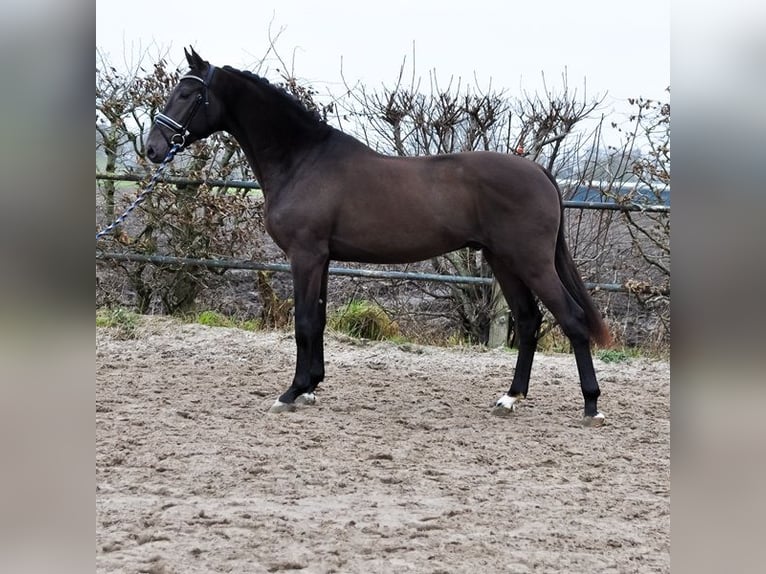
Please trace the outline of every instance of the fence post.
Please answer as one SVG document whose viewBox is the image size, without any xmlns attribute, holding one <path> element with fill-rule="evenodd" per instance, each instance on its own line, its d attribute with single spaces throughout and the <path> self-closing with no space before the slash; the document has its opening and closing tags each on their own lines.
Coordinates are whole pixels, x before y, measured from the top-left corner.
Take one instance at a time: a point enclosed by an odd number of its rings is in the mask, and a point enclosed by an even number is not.
<svg viewBox="0 0 766 574">
<path fill-rule="evenodd" d="M 489 329 L 487 346 L 490 348 L 496 348 L 508 345 L 510 317 L 509 308 L 501 289 L 497 280 L 493 280 L 491 290 L 492 312 Z"/>
</svg>

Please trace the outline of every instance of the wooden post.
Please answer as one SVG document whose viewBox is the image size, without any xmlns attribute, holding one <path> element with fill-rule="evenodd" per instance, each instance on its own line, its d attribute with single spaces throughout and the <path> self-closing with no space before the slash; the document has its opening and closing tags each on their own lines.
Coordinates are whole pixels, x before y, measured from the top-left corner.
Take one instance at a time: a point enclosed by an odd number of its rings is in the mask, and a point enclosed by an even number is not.
<svg viewBox="0 0 766 574">
<path fill-rule="evenodd" d="M 488 348 L 494 348 L 501 347 L 508 344 L 509 336 L 510 315 L 509 308 L 498 282 L 493 279 L 492 286 L 492 294 L 493 310 L 492 319 L 490 323 L 488 341 Z"/>
</svg>

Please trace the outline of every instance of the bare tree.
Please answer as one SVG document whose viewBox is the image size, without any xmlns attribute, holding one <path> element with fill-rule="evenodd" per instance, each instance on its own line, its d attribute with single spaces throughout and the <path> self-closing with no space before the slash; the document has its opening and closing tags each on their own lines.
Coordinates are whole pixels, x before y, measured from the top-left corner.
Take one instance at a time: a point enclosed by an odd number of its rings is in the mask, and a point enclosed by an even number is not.
<svg viewBox="0 0 766 574">
<path fill-rule="evenodd" d="M 543 93 L 530 94 L 525 92 L 516 102 L 515 110 L 520 124 L 517 139 L 516 149 L 536 161 L 545 165 L 550 171 L 554 172 L 561 152 L 565 147 L 565 139 L 572 135 L 575 129 L 583 120 L 591 118 L 593 114 L 603 102 L 603 97 L 587 98 L 587 92 L 580 97 L 576 90 L 570 90 L 566 73 L 562 75 L 562 86 L 559 92 L 549 88 L 543 74 Z M 569 146 L 573 151 L 581 148 L 579 143 L 575 146 Z"/>
<path fill-rule="evenodd" d="M 615 333 L 626 344 L 648 343 L 645 336 L 651 332 L 653 339 L 649 346 L 664 348 L 669 338 L 670 220 L 668 212 L 640 211 L 603 211 L 567 210 L 567 223 L 571 249 L 581 271 L 588 281 L 622 284 L 631 294 L 597 294 L 602 307 L 610 314 Z M 627 101 L 633 110 L 624 122 L 602 119 L 587 137 L 587 145 L 579 146 L 577 154 L 566 161 L 568 177 L 562 189 L 565 198 L 586 199 L 593 201 L 608 201 L 631 206 L 668 205 L 670 188 L 670 103 L 637 98 Z"/>
<path fill-rule="evenodd" d="M 612 125 L 624 138 L 622 145 L 612 148 L 611 163 L 615 166 L 610 181 L 610 188 L 604 194 L 620 202 L 637 205 L 668 204 L 670 189 L 670 102 L 640 98 L 628 100 L 633 110 L 627 127 Z M 670 218 L 667 213 L 656 213 L 649 211 L 630 212 L 626 211 L 623 216 L 632 251 L 644 265 L 634 261 L 631 271 L 632 276 L 627 282 L 640 306 L 652 310 L 652 315 L 658 319 L 657 344 L 665 342 L 670 335 Z"/>
</svg>

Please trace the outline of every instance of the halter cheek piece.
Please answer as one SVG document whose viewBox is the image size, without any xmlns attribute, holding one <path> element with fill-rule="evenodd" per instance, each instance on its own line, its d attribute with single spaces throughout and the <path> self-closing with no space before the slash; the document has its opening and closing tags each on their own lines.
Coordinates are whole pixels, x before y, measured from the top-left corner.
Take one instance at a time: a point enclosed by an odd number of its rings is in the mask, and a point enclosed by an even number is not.
<svg viewBox="0 0 766 574">
<path fill-rule="evenodd" d="M 168 128 L 174 132 L 170 139 L 171 143 L 184 147 L 186 138 L 192 133 L 187 129 L 204 100 L 205 107 L 209 104 L 208 91 L 215 69 L 214 65 L 209 65 L 209 68 L 204 79 L 195 75 L 188 74 L 180 78 L 179 82 L 185 79 L 189 79 L 197 81 L 203 84 L 202 90 L 198 92 L 194 102 L 182 124 L 164 113 L 158 113 L 155 117 L 154 122 L 158 125 Z"/>
</svg>

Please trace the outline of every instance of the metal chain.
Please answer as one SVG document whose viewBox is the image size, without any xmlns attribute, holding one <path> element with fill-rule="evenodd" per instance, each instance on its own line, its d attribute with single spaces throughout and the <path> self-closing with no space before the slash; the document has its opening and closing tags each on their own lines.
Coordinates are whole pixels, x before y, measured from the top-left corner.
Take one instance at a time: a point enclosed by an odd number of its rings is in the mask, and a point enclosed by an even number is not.
<svg viewBox="0 0 766 574">
<path fill-rule="evenodd" d="M 155 172 L 144 191 L 140 193 L 136 199 L 117 219 L 101 231 L 96 234 L 96 240 L 109 234 L 119 225 L 120 225 L 135 208 L 142 203 L 153 190 L 168 163 L 170 163 L 178 151 L 183 147 L 183 143 L 173 143 L 164 159 Z"/>
</svg>

